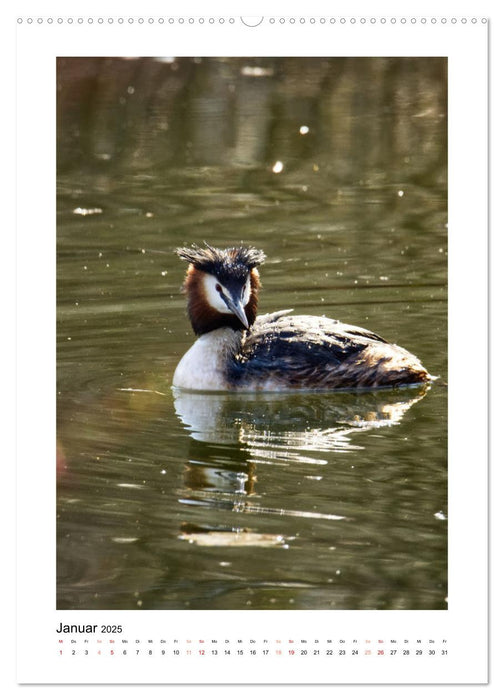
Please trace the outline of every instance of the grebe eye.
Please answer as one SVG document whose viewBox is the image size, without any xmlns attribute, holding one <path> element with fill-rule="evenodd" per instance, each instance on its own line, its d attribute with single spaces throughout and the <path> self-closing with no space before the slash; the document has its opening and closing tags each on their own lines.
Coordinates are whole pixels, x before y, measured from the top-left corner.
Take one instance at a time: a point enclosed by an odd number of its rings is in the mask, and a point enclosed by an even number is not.
<svg viewBox="0 0 504 700">
<path fill-rule="evenodd" d="M 220 284 L 216 284 L 215 288 L 218 293 L 221 293 L 222 292 L 222 288 Z"/>
</svg>

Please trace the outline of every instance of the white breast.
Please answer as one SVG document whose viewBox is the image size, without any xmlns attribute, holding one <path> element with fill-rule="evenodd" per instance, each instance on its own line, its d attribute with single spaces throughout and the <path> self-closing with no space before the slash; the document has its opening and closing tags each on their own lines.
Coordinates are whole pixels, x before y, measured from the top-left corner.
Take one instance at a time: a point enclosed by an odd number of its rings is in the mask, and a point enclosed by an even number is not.
<svg viewBox="0 0 504 700">
<path fill-rule="evenodd" d="M 197 339 L 190 349 L 184 355 L 177 366 L 173 379 L 173 386 L 189 390 L 212 391 L 226 391 L 230 388 L 226 379 L 225 368 L 230 358 L 237 350 L 240 343 L 241 333 L 228 328 L 222 328 L 205 334 Z"/>
</svg>

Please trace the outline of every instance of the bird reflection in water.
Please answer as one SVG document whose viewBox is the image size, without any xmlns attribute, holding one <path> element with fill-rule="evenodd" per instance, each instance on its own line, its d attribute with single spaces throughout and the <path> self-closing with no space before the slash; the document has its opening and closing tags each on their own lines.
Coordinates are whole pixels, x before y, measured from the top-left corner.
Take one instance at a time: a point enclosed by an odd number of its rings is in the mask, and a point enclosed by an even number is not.
<svg viewBox="0 0 504 700">
<path fill-rule="evenodd" d="M 399 424 L 406 412 L 426 395 L 431 387 L 421 386 L 371 392 L 272 394 L 258 394 L 195 393 L 174 389 L 175 412 L 192 437 L 184 477 L 184 489 L 179 498 L 182 504 L 220 512 L 253 513 L 333 520 L 344 520 L 345 516 L 334 513 L 307 512 L 264 507 L 257 504 L 258 465 L 285 466 L 297 463 L 322 466 L 328 463 L 323 454 L 364 449 L 357 441 L 362 433 Z M 181 527 L 181 539 L 204 546 L 288 546 L 289 539 L 278 533 L 260 533 L 225 523 L 223 517 L 217 526 L 206 523 L 184 522 Z"/>
</svg>

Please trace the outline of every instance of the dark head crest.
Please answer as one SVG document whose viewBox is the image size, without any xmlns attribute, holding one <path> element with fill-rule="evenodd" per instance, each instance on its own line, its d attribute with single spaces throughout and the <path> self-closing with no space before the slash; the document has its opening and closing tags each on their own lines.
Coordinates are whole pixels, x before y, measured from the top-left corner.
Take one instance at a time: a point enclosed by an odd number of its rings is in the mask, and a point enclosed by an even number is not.
<svg viewBox="0 0 504 700">
<path fill-rule="evenodd" d="M 186 247 L 176 249 L 176 254 L 181 258 L 192 264 L 195 268 L 214 275 L 219 278 L 234 275 L 240 272 L 246 273 L 264 262 L 266 257 L 264 252 L 253 247 L 245 246 L 232 247 L 224 249 L 219 249 L 207 244 L 205 248 L 194 245 L 190 248 Z"/>
</svg>

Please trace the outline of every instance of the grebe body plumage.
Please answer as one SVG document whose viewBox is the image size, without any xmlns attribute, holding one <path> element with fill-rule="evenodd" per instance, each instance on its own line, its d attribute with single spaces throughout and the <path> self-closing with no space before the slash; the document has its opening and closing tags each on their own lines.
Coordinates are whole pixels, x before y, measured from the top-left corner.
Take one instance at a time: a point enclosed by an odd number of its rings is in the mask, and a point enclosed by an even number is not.
<svg viewBox="0 0 504 700">
<path fill-rule="evenodd" d="M 194 247 L 177 249 L 178 256 L 189 262 L 184 288 L 188 301 L 188 314 L 198 339 L 178 363 L 172 383 L 178 388 L 203 391 L 256 391 L 323 390 L 394 387 L 429 382 L 432 378 L 416 357 L 403 348 L 388 342 L 373 332 L 322 316 L 290 315 L 292 309 L 256 316 L 260 283 L 257 268 L 265 259 L 264 253 L 254 248 L 242 246 L 222 250 L 211 247 L 202 248 Z"/>
</svg>

